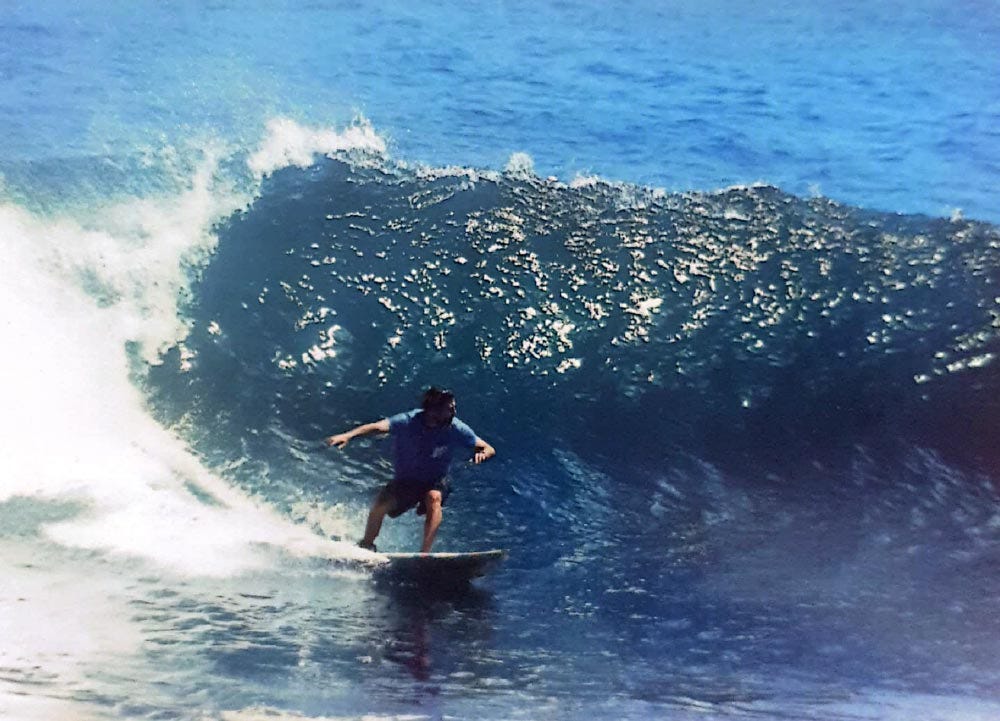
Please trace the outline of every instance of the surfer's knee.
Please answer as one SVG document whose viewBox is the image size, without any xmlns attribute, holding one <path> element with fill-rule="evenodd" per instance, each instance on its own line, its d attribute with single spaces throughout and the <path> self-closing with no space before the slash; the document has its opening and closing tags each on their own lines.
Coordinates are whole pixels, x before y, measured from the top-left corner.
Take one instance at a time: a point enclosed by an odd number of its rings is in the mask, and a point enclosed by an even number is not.
<svg viewBox="0 0 1000 721">
<path fill-rule="evenodd" d="M 425 504 L 428 508 L 433 507 L 440 507 L 443 502 L 443 496 L 441 491 L 437 490 L 430 490 L 425 497 Z"/>
<path fill-rule="evenodd" d="M 391 509 L 395 502 L 395 498 L 391 492 L 387 488 L 383 488 L 376 496 L 372 507 L 384 513 Z"/>
</svg>

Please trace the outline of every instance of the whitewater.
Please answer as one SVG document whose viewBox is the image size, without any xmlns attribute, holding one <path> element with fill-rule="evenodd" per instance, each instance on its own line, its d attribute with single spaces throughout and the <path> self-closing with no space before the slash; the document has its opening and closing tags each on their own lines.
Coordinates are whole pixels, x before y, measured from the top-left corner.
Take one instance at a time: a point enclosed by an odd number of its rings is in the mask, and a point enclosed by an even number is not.
<svg viewBox="0 0 1000 721">
<path fill-rule="evenodd" d="M 1000 232 L 996 227 L 998 22 L 990 6 L 914 3 L 877 9 L 850 3 L 821 11 L 787 4 L 758 13 L 722 1 L 694 8 L 641 3 L 627 10 L 507 2 L 484 8 L 360 8 L 334 3 L 260 11 L 234 5 L 70 10 L 52 2 L 0 10 L 0 288 L 4 332 L 0 485 L 0 712 L 4 718 L 352 719 L 356 718 L 995 719 L 999 713 L 1000 497 L 995 429 L 1000 418 Z M 458 467 L 438 546 L 448 550 L 508 549 L 508 560 L 489 576 L 456 594 L 380 584 L 357 545 L 370 497 L 390 474 L 386 441 L 357 442 L 345 453 L 324 449 L 323 436 L 409 408 L 432 382 L 454 389 L 462 417 L 499 449 L 490 464 Z M 413 551 L 422 518 L 388 522 L 379 547 Z"/>
</svg>

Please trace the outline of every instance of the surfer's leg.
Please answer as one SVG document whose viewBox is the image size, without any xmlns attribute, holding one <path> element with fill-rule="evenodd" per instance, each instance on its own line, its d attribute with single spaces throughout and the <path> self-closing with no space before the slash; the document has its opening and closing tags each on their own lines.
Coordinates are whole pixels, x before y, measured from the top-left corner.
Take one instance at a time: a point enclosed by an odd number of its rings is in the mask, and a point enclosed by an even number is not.
<svg viewBox="0 0 1000 721">
<path fill-rule="evenodd" d="M 368 516 L 364 537 L 358 545 L 369 548 L 373 546 L 375 538 L 378 536 L 385 516 L 396 504 L 396 499 L 388 487 L 382 489 L 373 503 Z"/>
<path fill-rule="evenodd" d="M 427 492 L 424 498 L 424 505 L 426 514 L 424 531 L 424 535 L 421 553 L 429 553 L 433 544 L 438 529 L 442 519 L 442 493 L 438 490 L 432 490 Z"/>
</svg>

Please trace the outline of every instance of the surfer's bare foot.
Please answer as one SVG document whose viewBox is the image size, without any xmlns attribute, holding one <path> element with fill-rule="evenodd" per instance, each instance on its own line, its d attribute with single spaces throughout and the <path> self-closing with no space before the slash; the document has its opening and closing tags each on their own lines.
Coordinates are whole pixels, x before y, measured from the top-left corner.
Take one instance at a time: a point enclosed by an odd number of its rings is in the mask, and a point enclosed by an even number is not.
<svg viewBox="0 0 1000 721">
<path fill-rule="evenodd" d="M 372 542 L 367 542 L 363 539 L 356 544 L 360 547 L 373 552 L 377 552 L 376 545 Z"/>
</svg>

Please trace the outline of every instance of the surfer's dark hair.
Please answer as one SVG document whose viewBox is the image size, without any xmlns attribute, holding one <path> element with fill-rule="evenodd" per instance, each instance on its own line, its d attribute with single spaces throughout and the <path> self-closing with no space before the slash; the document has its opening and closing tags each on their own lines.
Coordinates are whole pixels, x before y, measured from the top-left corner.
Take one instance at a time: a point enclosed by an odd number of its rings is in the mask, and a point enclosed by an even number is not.
<svg viewBox="0 0 1000 721">
<path fill-rule="evenodd" d="M 454 392 L 433 386 L 425 390 L 422 401 L 422 410 L 428 410 L 442 408 L 451 405 L 455 400 Z"/>
</svg>

